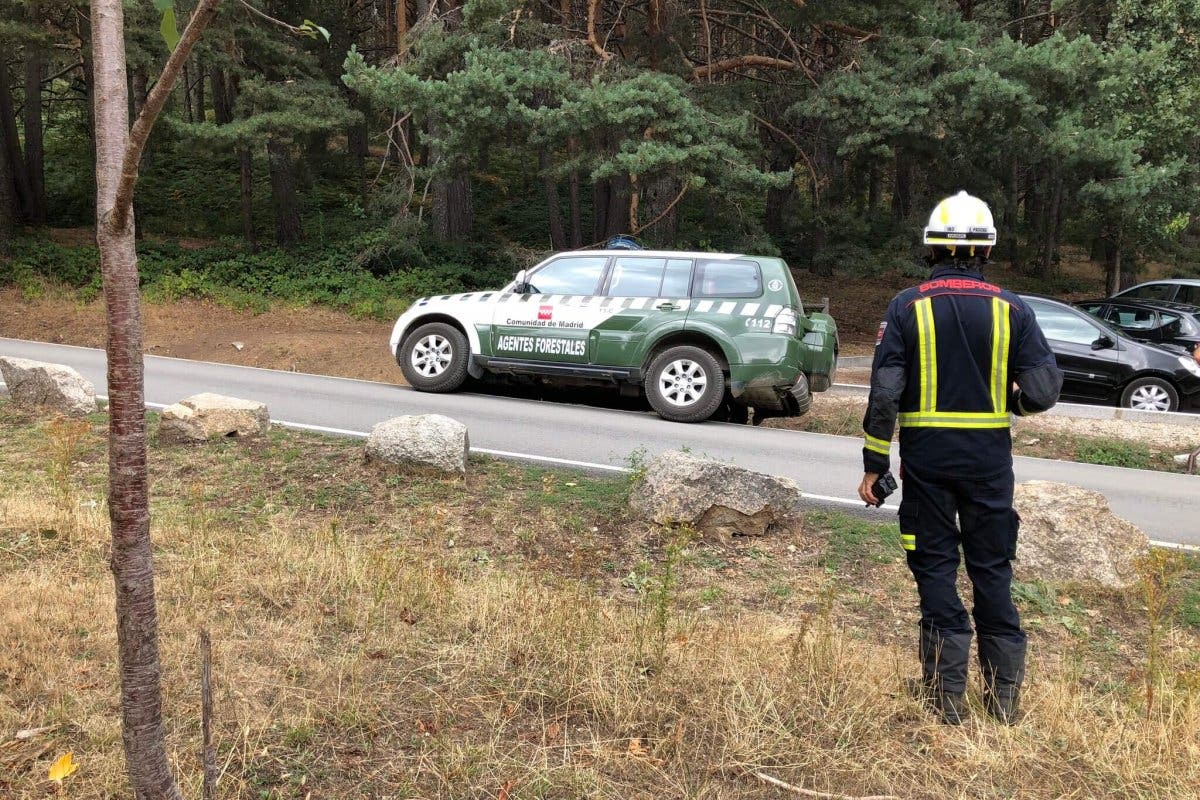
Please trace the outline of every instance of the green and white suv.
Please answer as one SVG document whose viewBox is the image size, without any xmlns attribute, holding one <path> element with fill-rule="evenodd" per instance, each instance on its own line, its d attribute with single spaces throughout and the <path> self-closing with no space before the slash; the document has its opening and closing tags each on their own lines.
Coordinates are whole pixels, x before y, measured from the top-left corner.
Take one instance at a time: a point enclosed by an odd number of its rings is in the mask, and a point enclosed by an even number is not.
<svg viewBox="0 0 1200 800">
<path fill-rule="evenodd" d="M 753 407 L 756 418 L 805 414 L 811 403 L 810 391 L 826 391 L 833 381 L 838 345 L 835 321 L 826 313 L 805 313 L 788 266 L 779 258 L 707 253 L 600 250 L 554 254 L 498 291 L 436 296 L 419 300 L 395 322 L 389 345 L 409 384 L 419 391 L 449 392 L 461 387 L 468 375 L 479 378 L 487 374 L 526 376 L 556 384 L 621 387 L 626 393 L 644 390 L 651 405 L 665 419 L 684 422 L 704 421 L 723 408 L 735 417 Z"/>
</svg>

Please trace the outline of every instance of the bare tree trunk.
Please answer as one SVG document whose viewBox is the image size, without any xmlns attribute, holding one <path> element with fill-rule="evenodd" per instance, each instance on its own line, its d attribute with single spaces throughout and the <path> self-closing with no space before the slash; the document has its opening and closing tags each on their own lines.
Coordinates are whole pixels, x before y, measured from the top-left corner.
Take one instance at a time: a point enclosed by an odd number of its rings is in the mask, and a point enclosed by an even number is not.
<svg viewBox="0 0 1200 800">
<path fill-rule="evenodd" d="M 44 55 L 40 45 L 32 42 L 26 45 L 25 103 L 24 108 L 25 160 L 31 191 L 29 221 L 35 225 L 44 225 L 47 218 L 47 205 L 45 189 L 42 108 L 42 80 L 44 76 Z M 38 26 L 38 4 L 32 1 L 27 7 L 27 20 L 31 26 Z"/>
<path fill-rule="evenodd" d="M 570 248 L 579 248 L 583 246 L 581 195 L 581 181 L 578 169 L 572 169 L 569 179 Z M 573 158 L 577 148 L 577 142 L 572 138 L 567 141 L 568 155 Z M 564 10 L 569 10 L 569 3 L 564 1 Z"/>
<path fill-rule="evenodd" d="M 276 226 L 276 243 L 286 246 L 295 243 L 301 238 L 302 231 L 296 193 L 297 176 L 291 145 L 275 136 L 267 139 L 267 147 L 273 204 L 275 210 Z"/>
<path fill-rule="evenodd" d="M 32 217 L 32 193 L 25 161 L 22 152 L 18 135 L 15 113 L 8 81 L 9 76 L 7 66 L 0 58 L 0 125 L 3 129 L 3 150 L 0 150 L 0 158 L 7 160 L 6 168 L 12 188 L 16 212 L 24 220 Z"/>
<path fill-rule="evenodd" d="M 548 219 L 552 250 L 559 251 L 567 249 L 566 233 L 564 227 L 557 184 L 551 172 L 552 163 L 549 154 L 544 147 L 538 150 L 539 168 L 542 174 L 543 187 L 548 210 Z"/>
<path fill-rule="evenodd" d="M 643 192 L 642 226 L 638 234 L 646 237 L 649 241 L 666 246 L 673 246 L 678 238 L 679 220 L 679 198 L 683 182 L 674 176 L 664 175 L 646 183 Z"/>
<path fill-rule="evenodd" d="M 898 220 L 908 220 L 912 212 L 912 188 L 913 172 L 911 160 L 903 152 L 898 152 L 895 161 L 895 182 L 892 200 L 892 209 L 894 218 Z"/>
<path fill-rule="evenodd" d="M 252 153 L 248 147 L 243 146 L 238 148 L 240 179 L 240 207 L 244 239 L 254 250 L 257 245 L 253 217 Z"/>
<path fill-rule="evenodd" d="M 5 153 L 7 138 L 4 128 L 0 125 L 0 256 L 6 256 L 10 251 L 10 242 L 15 226 L 16 211 L 12 177 L 8 159 Z"/>
<path fill-rule="evenodd" d="M 1109 235 L 1104 241 L 1106 276 L 1106 290 L 1109 297 L 1119 291 L 1121 287 L 1122 249 L 1120 235 Z"/>
<path fill-rule="evenodd" d="M 1014 271 L 1022 271 L 1021 257 L 1017 227 L 1018 223 L 1018 209 L 1020 166 L 1019 158 L 1015 153 L 1010 160 L 1009 171 L 1006 189 L 1006 200 L 1004 213 L 1003 236 L 1003 249 Z"/>
<path fill-rule="evenodd" d="M 602 178 L 594 181 L 593 186 L 593 241 L 602 241 L 607 237 L 608 223 L 609 198 L 612 190 L 610 178 Z"/>
<path fill-rule="evenodd" d="M 224 71 L 218 67 L 210 69 L 210 77 L 214 110 L 214 119 L 217 124 L 227 124 L 233 121 L 233 103 L 229 85 L 226 79 Z"/>
<path fill-rule="evenodd" d="M 203 61 L 197 58 L 197 77 L 195 83 L 195 112 L 194 116 L 197 123 L 202 123 L 206 121 L 205 82 L 205 69 Z"/>
<path fill-rule="evenodd" d="M 97 236 L 106 304 L 107 380 L 109 399 L 109 512 L 112 536 L 110 563 L 114 578 L 123 735 L 127 771 L 136 800 L 179 800 L 181 796 L 167 757 L 161 703 L 161 677 L 149 511 L 142 339 L 138 269 L 132 208 L 139 161 L 154 123 L 178 77 L 180 66 L 215 13 L 220 0 L 201 0 L 138 120 L 130 130 L 122 0 L 92 0 L 90 10 L 95 109 Z"/>
</svg>

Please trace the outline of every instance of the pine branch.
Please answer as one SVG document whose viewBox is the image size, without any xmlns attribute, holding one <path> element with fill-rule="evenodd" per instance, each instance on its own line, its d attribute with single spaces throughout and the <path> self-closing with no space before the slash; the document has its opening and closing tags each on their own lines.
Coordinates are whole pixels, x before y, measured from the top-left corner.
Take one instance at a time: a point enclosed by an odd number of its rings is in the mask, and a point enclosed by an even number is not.
<svg viewBox="0 0 1200 800">
<path fill-rule="evenodd" d="M 698 81 L 714 75 L 748 67 L 789 71 L 801 69 L 800 65 L 792 61 L 765 56 L 748 54 L 696 67 L 693 71 L 691 77 L 693 81 Z"/>
</svg>

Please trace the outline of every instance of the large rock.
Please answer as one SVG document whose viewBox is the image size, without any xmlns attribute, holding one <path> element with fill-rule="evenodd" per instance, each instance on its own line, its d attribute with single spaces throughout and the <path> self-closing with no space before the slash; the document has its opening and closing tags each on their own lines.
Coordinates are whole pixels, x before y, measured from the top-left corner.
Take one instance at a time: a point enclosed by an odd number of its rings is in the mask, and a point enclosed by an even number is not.
<svg viewBox="0 0 1200 800">
<path fill-rule="evenodd" d="M 213 439 L 229 437 L 251 437 L 260 435 L 269 430 L 270 422 L 267 406 L 260 402 L 230 397 L 212 393 L 202 393 L 187 398 L 163 410 L 158 435 L 160 440 L 166 442 L 198 443 Z"/>
<path fill-rule="evenodd" d="M 426 415 L 397 417 L 375 425 L 367 439 L 366 456 L 369 462 L 405 468 L 429 468 L 450 473 L 466 473 L 469 450 L 468 428 L 460 422 L 442 415 Z"/>
<path fill-rule="evenodd" d="M 644 474 L 634 487 L 630 502 L 634 513 L 644 520 L 658 524 L 687 524 L 706 537 L 727 540 L 734 536 L 758 536 L 777 531 L 800 532 L 800 518 L 798 509 L 801 499 L 799 487 L 790 479 L 774 477 L 729 464 L 677 451 L 669 451 L 650 461 Z"/>
<path fill-rule="evenodd" d="M 1015 494 L 1015 507 L 1021 517 L 1016 573 L 1019 578 L 1085 582 L 1116 589 L 1128 587 L 1137 580 L 1136 560 L 1150 551 L 1147 536 L 1131 523 L 1114 515 L 1102 494 L 1071 485 L 1039 481 L 1018 484 Z"/>
<path fill-rule="evenodd" d="M 84 416 L 96 411 L 96 398 L 94 386 L 69 366 L 10 357 L 0 357 L 0 371 L 13 403 L 18 405 L 42 407 L 73 416 Z"/>
</svg>

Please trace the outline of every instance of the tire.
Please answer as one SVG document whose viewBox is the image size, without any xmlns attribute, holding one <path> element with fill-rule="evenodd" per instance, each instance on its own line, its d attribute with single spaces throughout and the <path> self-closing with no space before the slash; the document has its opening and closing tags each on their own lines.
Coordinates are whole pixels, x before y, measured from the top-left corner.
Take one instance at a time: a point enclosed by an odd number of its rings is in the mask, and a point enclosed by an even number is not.
<svg viewBox="0 0 1200 800">
<path fill-rule="evenodd" d="M 1168 411 L 1172 412 L 1178 410 L 1179 400 L 1178 392 L 1171 383 L 1161 378 L 1153 377 L 1142 377 L 1131 381 L 1124 390 L 1121 396 L 1120 405 L 1125 408 L 1150 411 Z"/>
<path fill-rule="evenodd" d="M 668 348 L 651 361 L 645 380 L 646 394 L 651 405 L 662 418 L 677 422 L 694 423 L 709 419 L 718 410 L 725 396 L 726 382 L 721 365 L 711 353 L 699 347 L 685 345 Z"/>
<path fill-rule="evenodd" d="M 405 378 L 412 388 L 419 391 L 438 393 L 452 392 L 460 388 L 467 378 L 467 370 L 470 354 L 469 343 L 462 332 L 448 323 L 426 323 L 414 329 L 405 337 L 396 354 L 397 360 Z"/>
</svg>

